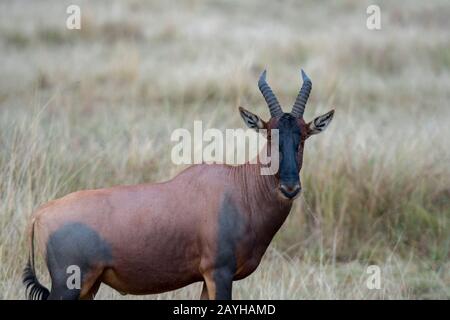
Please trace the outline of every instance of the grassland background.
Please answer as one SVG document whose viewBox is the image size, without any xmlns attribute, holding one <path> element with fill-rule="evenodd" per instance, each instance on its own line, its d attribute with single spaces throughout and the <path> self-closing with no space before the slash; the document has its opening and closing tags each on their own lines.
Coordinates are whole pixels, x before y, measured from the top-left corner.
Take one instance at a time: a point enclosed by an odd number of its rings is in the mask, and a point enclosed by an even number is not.
<svg viewBox="0 0 450 320">
<path fill-rule="evenodd" d="M 184 168 L 170 162 L 170 134 L 176 127 L 192 128 L 194 120 L 203 120 L 207 126 L 223 129 L 245 127 L 236 110 L 239 104 L 267 119 L 268 110 L 256 86 L 258 74 L 267 67 L 270 84 L 287 110 L 292 104 L 300 85 L 299 68 L 305 68 L 315 85 L 304 118 L 310 119 L 334 107 L 337 113 L 328 131 L 307 141 L 302 176 L 304 191 L 257 271 L 248 278 L 234 284 L 235 298 L 340 299 L 367 298 L 371 299 L 450 298 L 450 107 L 450 4 L 446 1 L 213 1 L 46 1 L 6 1 L 0 3 L 0 299 L 21 299 L 24 295 L 20 277 L 28 253 L 25 228 L 32 211 L 41 204 L 76 190 L 170 179 Z M 82 30 L 73 32 L 65 28 L 66 6 L 79 3 L 82 11 Z M 382 30 L 372 32 L 366 28 L 366 8 L 370 3 L 381 6 Z M 381 290 L 367 290 L 366 266 L 377 263 L 381 269 Z M 143 298 L 197 298 L 201 291 L 197 284 L 177 291 Z M 103 285 L 97 298 L 112 299 L 123 297 Z M 49 285 L 45 268 L 40 264 L 39 278 Z"/>
</svg>

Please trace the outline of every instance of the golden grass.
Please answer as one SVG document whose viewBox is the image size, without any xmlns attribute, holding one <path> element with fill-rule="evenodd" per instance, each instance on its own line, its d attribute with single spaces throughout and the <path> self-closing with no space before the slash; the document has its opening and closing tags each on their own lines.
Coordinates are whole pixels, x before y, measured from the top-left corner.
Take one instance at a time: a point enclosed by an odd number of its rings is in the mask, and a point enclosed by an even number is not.
<svg viewBox="0 0 450 320">
<path fill-rule="evenodd" d="M 236 108 L 242 105 L 266 118 L 268 111 L 256 87 L 257 75 L 267 67 L 269 82 L 284 106 L 291 106 L 300 85 L 299 68 L 303 67 L 312 78 L 314 86 L 305 117 L 309 119 L 334 107 L 337 115 L 328 130 L 307 142 L 302 176 L 304 192 L 256 273 L 235 285 L 235 298 L 366 299 L 450 298 L 450 162 L 449 92 L 450 82 L 448 21 L 439 17 L 449 15 L 450 9 L 446 2 L 423 3 L 418 1 L 399 4 L 382 1 L 383 29 L 372 33 L 365 28 L 365 3 L 350 1 L 326 4 L 286 2 L 281 6 L 268 1 L 220 2 L 191 1 L 182 5 L 136 1 L 128 2 L 82 2 L 83 29 L 78 33 L 64 29 L 65 6 L 57 1 L 43 1 L 39 6 L 8 2 L 0 4 L 0 48 L 2 52 L 0 94 L 0 299 L 15 299 L 24 297 L 20 277 L 27 255 L 25 225 L 33 210 L 40 204 L 75 190 L 165 180 L 183 169 L 170 163 L 170 132 L 179 127 L 192 128 L 193 120 L 204 120 L 204 125 L 221 129 L 244 127 Z M 367 265 L 378 264 L 382 270 L 382 290 L 368 290 L 365 285 Z M 197 298 L 200 290 L 197 284 L 184 289 L 150 298 Z M 121 298 L 118 294 L 103 286 L 98 298 Z M 39 277 L 49 282 L 42 266 Z"/>
</svg>

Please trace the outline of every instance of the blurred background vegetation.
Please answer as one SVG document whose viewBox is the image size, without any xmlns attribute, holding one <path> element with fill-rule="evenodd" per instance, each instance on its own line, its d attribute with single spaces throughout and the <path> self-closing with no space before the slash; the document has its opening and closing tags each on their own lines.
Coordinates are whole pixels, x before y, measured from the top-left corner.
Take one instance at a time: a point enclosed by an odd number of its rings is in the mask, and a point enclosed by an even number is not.
<svg viewBox="0 0 450 320">
<path fill-rule="evenodd" d="M 262 70 L 268 68 L 268 80 L 286 111 L 290 109 L 301 84 L 299 72 L 303 67 L 314 81 L 305 116 L 306 121 L 332 108 L 336 109 L 335 120 L 325 133 L 307 141 L 302 174 L 304 191 L 257 272 L 236 285 L 236 298 L 402 298 L 450 298 L 450 107 L 450 4 L 446 1 L 277 1 L 114 1 L 45 1 L 33 2 L 4 0 L 0 5 L 0 298 L 23 298 L 20 276 L 27 256 L 26 225 L 34 209 L 47 201 L 76 190 L 166 180 L 184 169 L 170 162 L 170 133 L 178 127 L 193 128 L 193 120 L 203 120 L 205 126 L 222 129 L 244 127 L 236 108 L 241 105 L 267 119 L 268 111 L 255 82 Z M 365 285 L 367 265 L 376 264 L 382 268 L 382 290 L 368 290 Z M 81 8 L 82 21 L 81 30 L 66 30 L 66 7 L 77 3 Z M 381 7 L 381 30 L 371 31 L 366 28 L 366 7 L 375 3 Z M 196 298 L 201 290 L 195 286 L 150 298 Z M 109 288 L 101 288 L 100 298 L 120 298 Z M 47 283 L 45 268 L 41 268 L 40 276 Z"/>
</svg>

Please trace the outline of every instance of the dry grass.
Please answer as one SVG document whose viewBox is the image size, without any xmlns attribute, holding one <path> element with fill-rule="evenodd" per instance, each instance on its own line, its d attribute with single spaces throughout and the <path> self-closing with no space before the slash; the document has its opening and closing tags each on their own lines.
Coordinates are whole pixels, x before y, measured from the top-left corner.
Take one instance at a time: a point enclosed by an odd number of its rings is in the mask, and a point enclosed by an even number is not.
<svg viewBox="0 0 450 320">
<path fill-rule="evenodd" d="M 221 2 L 190 1 L 183 4 L 136 1 L 127 2 L 111 1 L 82 2 L 82 31 L 65 30 L 65 1 L 41 1 L 39 5 L 10 1 L 0 2 L 0 113 L 0 299 L 23 298 L 20 276 L 27 254 L 24 228 L 31 213 L 40 204 L 75 190 L 168 179 L 183 169 L 170 163 L 170 132 L 179 127 L 191 128 L 195 119 L 202 119 L 207 126 L 221 129 L 243 127 L 236 108 L 239 104 L 267 118 L 268 112 L 256 87 L 256 78 L 263 68 L 268 67 L 270 82 L 283 105 L 290 106 L 299 87 L 299 66 L 311 75 L 314 85 L 306 115 L 307 120 L 333 107 L 337 110 L 334 122 L 325 133 L 308 141 L 302 173 L 304 192 L 256 273 L 235 285 L 236 298 L 369 299 L 450 298 L 450 126 L 449 92 L 450 76 L 449 6 L 445 1 L 397 3 L 381 2 L 383 30 L 370 32 L 365 26 L 365 10 L 368 4 L 358 1 L 330 2 L 325 6 L 311 1 L 301 4 L 291 1 L 280 4 L 267 1 Z M 368 290 L 365 285 L 367 265 L 378 264 L 382 270 L 382 290 Z M 194 285 L 184 289 L 150 298 L 198 298 L 200 288 Z M 122 296 L 103 286 L 99 298 L 118 298 Z M 40 278 L 46 279 L 45 269 L 41 267 Z"/>
</svg>

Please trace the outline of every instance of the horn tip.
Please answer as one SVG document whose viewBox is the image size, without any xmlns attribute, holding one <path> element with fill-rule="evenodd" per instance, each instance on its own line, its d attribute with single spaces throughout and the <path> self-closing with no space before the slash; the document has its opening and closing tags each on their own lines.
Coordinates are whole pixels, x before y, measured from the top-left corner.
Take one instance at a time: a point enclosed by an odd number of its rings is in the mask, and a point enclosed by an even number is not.
<svg viewBox="0 0 450 320">
<path fill-rule="evenodd" d="M 264 69 L 260 76 L 261 79 L 265 79 L 266 77 L 267 70 L 265 69 Z"/>
<path fill-rule="evenodd" d="M 266 68 L 261 74 L 259 78 L 258 83 L 259 86 L 263 85 L 263 84 L 266 80 Z"/>
<path fill-rule="evenodd" d="M 301 69 L 301 73 L 303 81 L 305 81 L 310 80 L 310 79 L 304 71 L 305 70 Z"/>
</svg>

